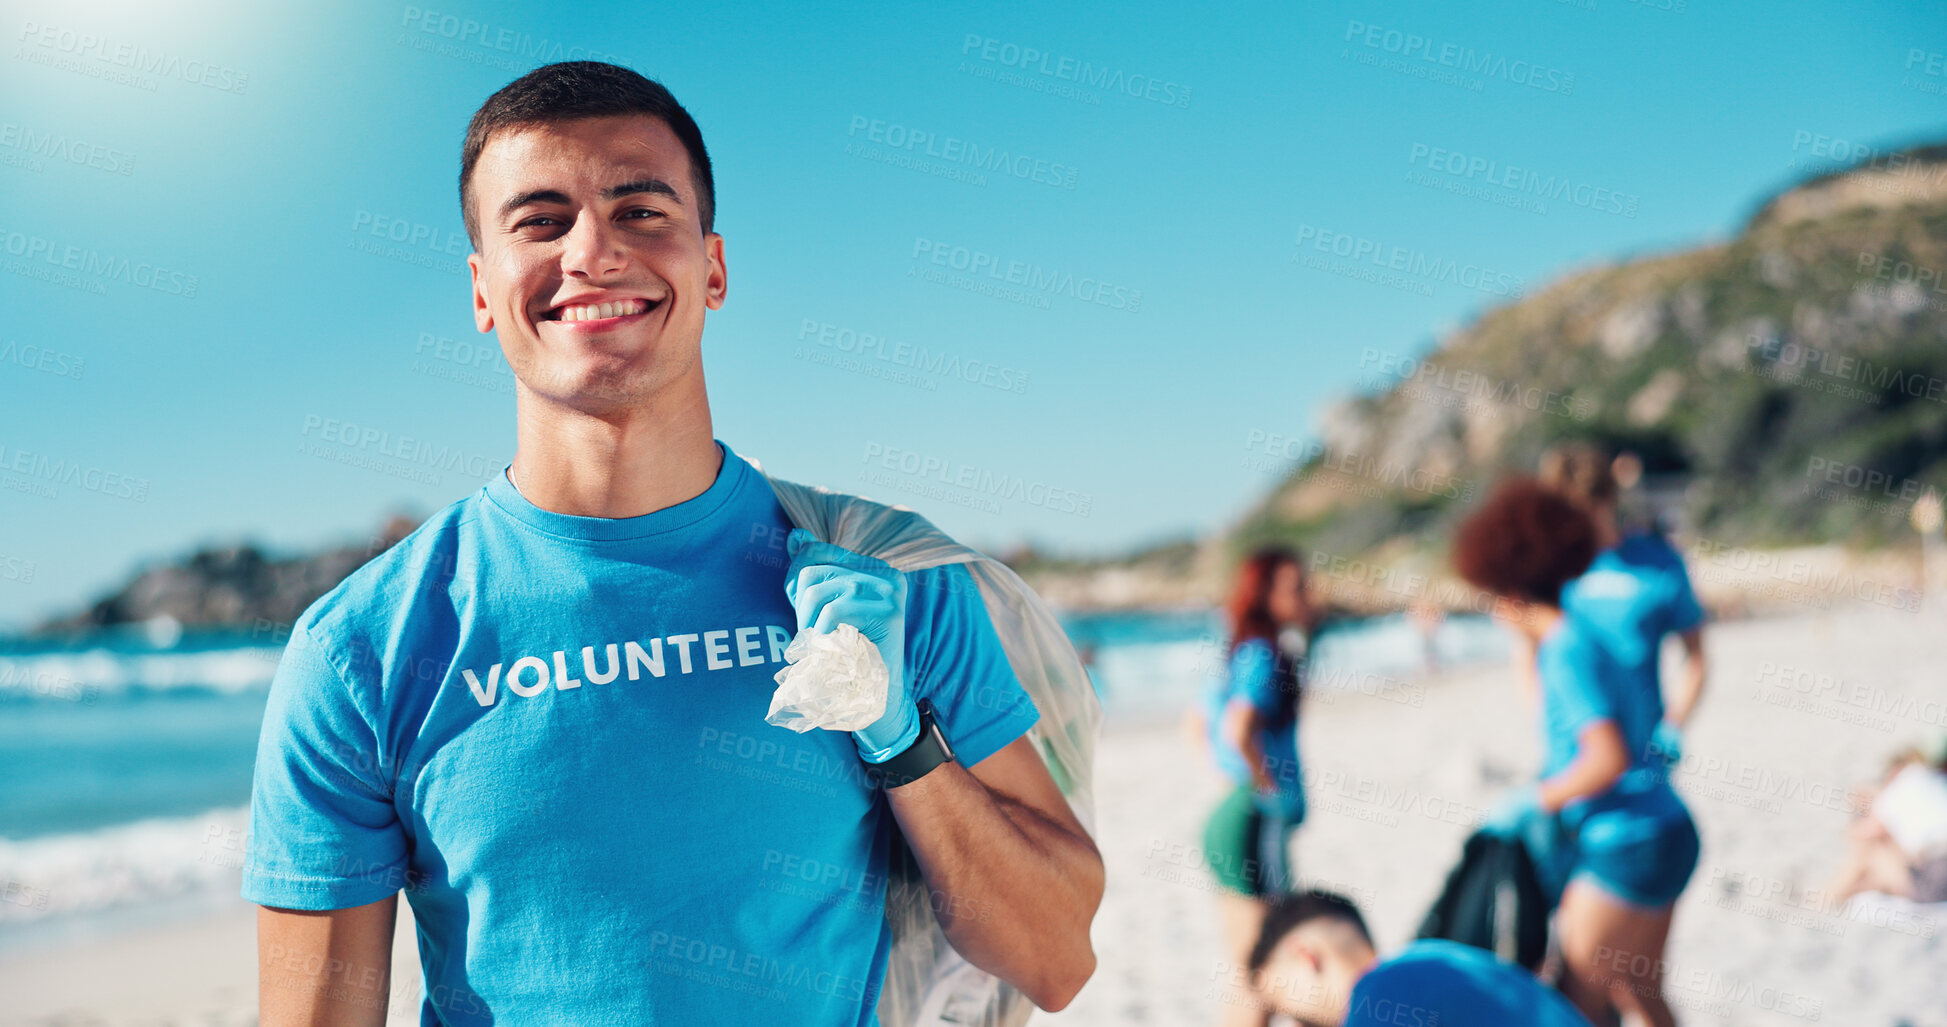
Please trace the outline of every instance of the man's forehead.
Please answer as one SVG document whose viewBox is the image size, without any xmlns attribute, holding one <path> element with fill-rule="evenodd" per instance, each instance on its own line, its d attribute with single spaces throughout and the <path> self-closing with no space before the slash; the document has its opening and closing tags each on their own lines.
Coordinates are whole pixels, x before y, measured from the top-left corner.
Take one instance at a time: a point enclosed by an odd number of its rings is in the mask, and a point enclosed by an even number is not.
<svg viewBox="0 0 1947 1027">
<path fill-rule="evenodd" d="M 658 119 L 642 115 L 516 126 L 496 132 L 484 145 L 478 164 L 500 178 L 521 179 L 540 173 L 584 177 L 602 184 L 651 177 L 668 177 L 682 170 L 688 155 L 671 131 Z"/>
</svg>

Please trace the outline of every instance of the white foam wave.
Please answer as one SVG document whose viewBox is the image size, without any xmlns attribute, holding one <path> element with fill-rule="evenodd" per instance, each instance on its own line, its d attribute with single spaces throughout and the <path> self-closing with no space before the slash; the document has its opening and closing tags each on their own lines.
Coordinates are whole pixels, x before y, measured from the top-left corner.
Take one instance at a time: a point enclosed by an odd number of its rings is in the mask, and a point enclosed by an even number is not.
<svg viewBox="0 0 1947 1027">
<path fill-rule="evenodd" d="M 242 646 L 191 652 L 128 653 L 99 648 L 75 651 L 0 655 L 0 695 L 77 700 L 86 700 L 95 695 L 132 689 L 207 688 L 231 693 L 269 685 L 282 649 L 275 646 Z"/>
<path fill-rule="evenodd" d="M 240 888 L 248 806 L 212 809 L 191 817 L 150 819 L 96 830 L 17 841 L 0 839 L 0 926 L 18 925 L 56 917 L 95 912 L 225 888 L 234 893 Z"/>
</svg>

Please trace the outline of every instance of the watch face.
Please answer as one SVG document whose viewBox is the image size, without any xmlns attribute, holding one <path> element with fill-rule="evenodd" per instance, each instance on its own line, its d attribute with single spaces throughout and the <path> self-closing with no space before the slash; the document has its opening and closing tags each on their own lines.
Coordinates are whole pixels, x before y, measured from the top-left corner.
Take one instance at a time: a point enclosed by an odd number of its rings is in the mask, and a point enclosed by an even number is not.
<svg viewBox="0 0 1947 1027">
<path fill-rule="evenodd" d="M 952 761 L 956 758 L 951 744 L 939 722 L 936 709 L 930 700 L 923 699 L 918 702 L 919 711 L 925 726 L 933 734 L 944 754 L 946 760 Z"/>
</svg>

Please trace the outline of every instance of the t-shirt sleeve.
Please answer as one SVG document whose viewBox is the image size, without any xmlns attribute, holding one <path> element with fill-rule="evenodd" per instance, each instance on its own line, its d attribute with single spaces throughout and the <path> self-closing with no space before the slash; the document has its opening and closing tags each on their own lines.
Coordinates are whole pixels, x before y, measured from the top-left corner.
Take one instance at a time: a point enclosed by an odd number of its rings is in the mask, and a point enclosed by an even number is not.
<svg viewBox="0 0 1947 1027">
<path fill-rule="evenodd" d="M 1705 621 L 1705 612 L 1696 596 L 1681 554 L 1671 547 L 1668 554 L 1669 595 L 1665 610 L 1665 628 L 1667 633 L 1680 634 L 1700 626 Z"/>
<path fill-rule="evenodd" d="M 1586 728 L 1598 720 L 1617 720 L 1617 712 L 1613 698 L 1604 688 L 1601 669 L 1596 660 L 1584 647 L 1559 645 L 1543 648 L 1539 665 L 1550 727 L 1565 742 L 1574 743 Z"/>
<path fill-rule="evenodd" d="M 1275 716 L 1279 711 L 1280 698 L 1275 675 L 1275 657 L 1269 645 L 1261 640 L 1253 639 L 1239 644 L 1232 655 L 1230 665 L 1232 701 L 1246 701 L 1261 714 Z"/>
<path fill-rule="evenodd" d="M 1021 736 L 1039 720 L 1039 711 L 1016 678 L 972 576 L 963 565 L 953 564 L 910 572 L 907 605 L 907 662 L 912 671 L 914 695 L 932 700 L 958 762 L 970 768 Z"/>
<path fill-rule="evenodd" d="M 371 903 L 400 890 L 408 861 L 406 841 L 378 755 L 377 735 L 331 656 L 328 644 L 314 633 L 307 619 L 299 620 L 271 683 L 255 764 L 248 843 L 242 877 L 242 897 L 260 905 L 307 910 L 341 909 Z"/>
</svg>

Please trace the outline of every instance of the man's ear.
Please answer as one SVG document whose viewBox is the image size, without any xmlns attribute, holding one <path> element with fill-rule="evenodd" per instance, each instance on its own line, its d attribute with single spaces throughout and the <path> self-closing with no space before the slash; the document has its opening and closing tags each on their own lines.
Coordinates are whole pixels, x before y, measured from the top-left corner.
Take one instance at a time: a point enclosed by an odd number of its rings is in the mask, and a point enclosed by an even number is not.
<svg viewBox="0 0 1947 1027">
<path fill-rule="evenodd" d="M 706 281 L 705 302 L 708 309 L 715 310 L 721 308 L 727 295 L 727 268 L 724 256 L 722 235 L 712 232 L 705 237 L 706 258 L 709 265 L 709 272 Z"/>
<path fill-rule="evenodd" d="M 493 317 L 483 290 L 481 257 L 475 252 L 468 255 L 467 262 L 471 278 L 473 301 L 473 311 L 478 332 L 485 333 L 492 331 L 494 326 Z"/>
</svg>

